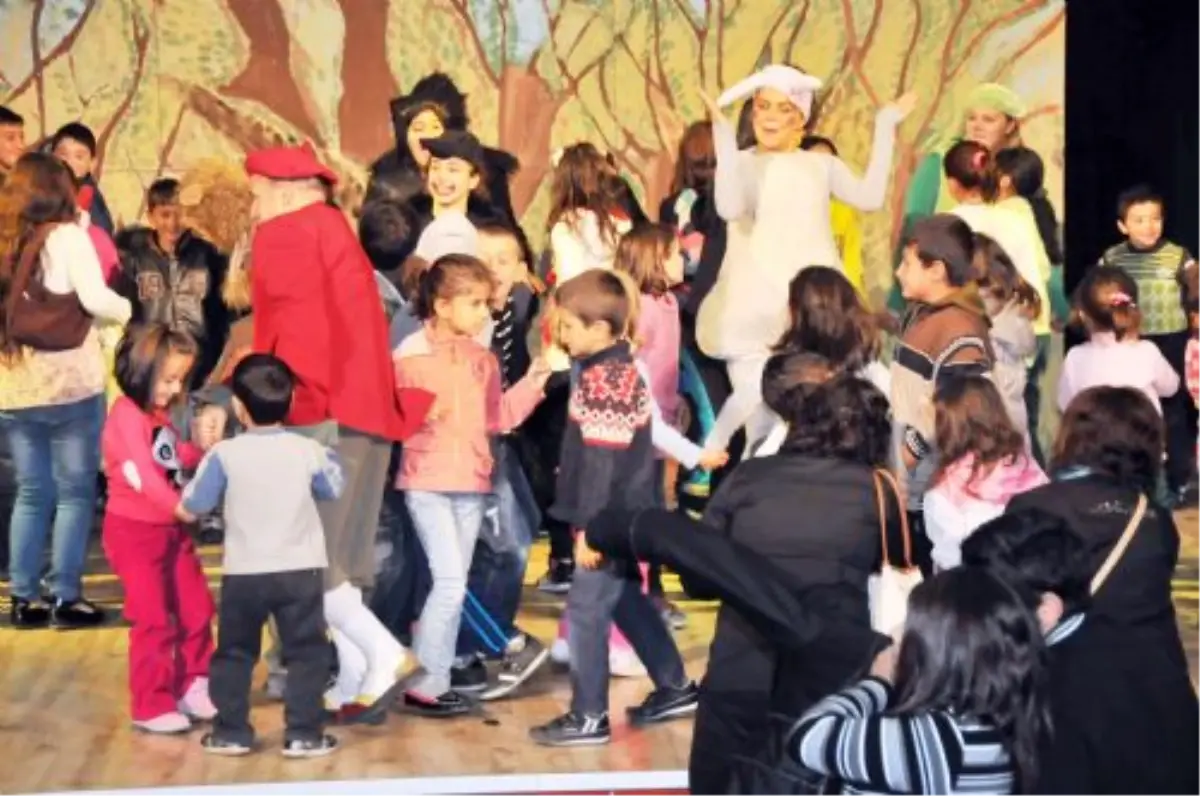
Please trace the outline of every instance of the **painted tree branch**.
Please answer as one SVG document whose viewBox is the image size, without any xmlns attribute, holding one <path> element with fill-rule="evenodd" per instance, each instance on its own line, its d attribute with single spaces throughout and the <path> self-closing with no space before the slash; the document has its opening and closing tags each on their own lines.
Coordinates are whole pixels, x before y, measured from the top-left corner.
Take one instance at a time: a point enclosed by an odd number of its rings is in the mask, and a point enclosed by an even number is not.
<svg viewBox="0 0 1200 796">
<path fill-rule="evenodd" d="M 448 5 L 455 11 L 459 21 L 462 34 L 470 43 L 482 70 L 494 87 L 499 88 L 498 75 L 492 68 L 483 44 L 479 37 L 478 32 L 470 13 L 466 0 L 448 0 Z"/>
<path fill-rule="evenodd" d="M 33 84 L 42 80 L 43 69 L 70 50 L 93 10 L 96 0 L 88 0 L 76 21 L 74 27 L 43 57 L 41 53 L 38 33 L 41 12 L 44 5 L 44 0 L 37 0 L 34 10 L 35 14 L 32 26 L 32 48 L 33 59 L 29 75 L 9 90 L 6 96 L 5 103 L 15 99 Z M 39 108 L 39 114 L 44 115 L 44 102 Z"/>
<path fill-rule="evenodd" d="M 227 6 L 249 40 L 249 57 L 243 70 L 221 89 L 227 95 L 260 103 L 269 108 L 318 144 L 322 144 L 316 124 L 309 112 L 291 71 L 290 50 L 290 34 L 277 0 L 227 0 Z"/>
<path fill-rule="evenodd" d="M 1005 74 L 1036 45 L 1047 39 L 1054 30 L 1065 21 L 1065 10 L 1061 10 L 1053 16 L 1045 23 L 1020 47 L 999 63 L 992 71 L 990 79 L 994 81 L 999 80 Z"/>
<path fill-rule="evenodd" d="M 393 140 L 388 103 L 398 91 L 387 60 L 386 42 L 389 5 L 388 0 L 338 0 L 345 22 L 345 34 L 341 76 L 343 92 L 338 107 L 338 115 L 342 152 L 361 162 L 369 162 L 391 147 Z"/>
<path fill-rule="evenodd" d="M 914 54 L 915 54 L 923 25 L 923 14 L 920 0 L 911 0 L 913 15 L 913 30 L 904 54 L 896 92 L 897 97 L 903 94 L 908 90 L 909 72 Z"/>
<path fill-rule="evenodd" d="M 246 152 L 283 144 L 287 137 L 279 131 L 269 127 L 261 121 L 247 116 L 233 106 L 222 97 L 203 87 L 193 85 L 186 88 L 185 103 L 189 110 L 201 117 L 213 128 L 237 144 Z"/>
<path fill-rule="evenodd" d="M 155 179 L 162 175 L 175 145 L 187 110 L 186 102 L 181 102 L 173 123 L 160 149 L 157 167 L 155 171 Z M 143 216 L 147 208 L 147 198 L 144 191 L 138 214 L 139 218 Z"/>
<path fill-rule="evenodd" d="M 132 104 L 142 86 L 152 34 L 149 26 L 143 23 L 135 13 L 132 17 L 135 62 L 130 84 L 123 98 L 96 138 L 96 164 L 94 170 L 97 181 L 102 176 L 109 144 L 114 132 L 127 115 Z"/>
<path fill-rule="evenodd" d="M 862 54 L 857 37 L 851 0 L 842 0 L 842 10 L 847 39 L 843 64 L 843 68 L 849 66 L 857 78 L 859 83 L 868 96 L 873 108 L 879 108 L 879 99 L 871 83 L 867 78 L 862 67 Z M 869 28 L 868 37 L 873 37 L 873 29 L 877 19 L 873 16 Z M 880 12 L 879 0 L 876 0 L 875 14 Z"/>
<path fill-rule="evenodd" d="M 996 30 L 1014 22 L 1044 5 L 1044 0 L 1027 0 L 1024 4 L 1006 13 L 994 18 L 972 37 L 964 47 L 959 61 L 950 71 L 948 79 L 953 80 L 966 65 L 984 40 Z"/>
</svg>

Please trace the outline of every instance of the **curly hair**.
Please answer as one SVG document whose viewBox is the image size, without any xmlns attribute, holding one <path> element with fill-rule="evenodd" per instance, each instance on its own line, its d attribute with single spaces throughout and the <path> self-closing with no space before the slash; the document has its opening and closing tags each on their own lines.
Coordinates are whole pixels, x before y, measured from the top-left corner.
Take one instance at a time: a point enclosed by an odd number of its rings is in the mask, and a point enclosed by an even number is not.
<svg viewBox="0 0 1200 796">
<path fill-rule="evenodd" d="M 1073 467 L 1083 467 L 1126 486 L 1152 495 L 1155 491 L 1161 469 L 1164 442 L 1162 418 L 1153 404 L 1140 390 L 1126 387 L 1100 386 L 1083 391 L 1072 400 L 1063 416 L 1052 454 L 1052 468 L 1057 471 Z"/>
<path fill-rule="evenodd" d="M 181 207 L 183 223 L 227 255 L 233 250 L 239 240 L 248 233 L 250 226 L 250 211 L 253 200 L 248 178 L 240 167 L 219 159 L 207 159 L 198 162 L 182 176 L 178 183 L 178 201 Z"/>
<path fill-rule="evenodd" d="M 838 459 L 873 467 L 886 466 L 891 444 L 891 424 L 888 400 L 871 382 L 854 375 L 841 373 L 816 388 L 788 391 L 783 419 L 788 423 L 788 434 L 780 451 L 817 457 Z"/>
</svg>

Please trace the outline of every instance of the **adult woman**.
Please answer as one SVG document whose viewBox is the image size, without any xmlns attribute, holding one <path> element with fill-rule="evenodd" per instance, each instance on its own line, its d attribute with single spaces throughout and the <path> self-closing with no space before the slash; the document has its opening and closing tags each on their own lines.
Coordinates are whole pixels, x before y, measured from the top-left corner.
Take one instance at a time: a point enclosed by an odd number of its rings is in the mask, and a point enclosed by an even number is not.
<svg viewBox="0 0 1200 796">
<path fill-rule="evenodd" d="M 81 595 L 82 571 L 94 512 L 96 475 L 99 467 L 99 434 L 104 412 L 104 366 L 99 341 L 83 311 L 99 319 L 125 323 L 131 315 L 130 303 L 105 286 L 97 256 L 85 229 L 78 222 L 74 186 L 68 167 L 51 155 L 29 153 L 20 159 L 0 193 L 0 363 L 0 421 L 15 463 L 18 489 L 10 526 L 12 617 L 14 627 L 39 627 L 51 622 L 65 628 L 95 625 L 104 615 Z M 45 543 L 53 522 L 52 567 L 48 584 L 55 600 L 52 608 L 41 604 L 39 583 Z M 59 334 L 35 335 L 29 329 L 44 324 L 79 329 L 69 340 Z"/>
<path fill-rule="evenodd" d="M 710 107 L 717 158 L 714 195 L 717 212 L 728 222 L 725 257 L 714 288 L 702 304 L 697 320 L 697 340 L 703 352 L 725 361 L 733 389 L 705 446 L 723 449 L 738 429 L 746 424 L 748 444 L 765 434 L 771 418 L 762 410 L 759 382 L 769 350 L 787 327 L 787 286 L 798 271 L 812 264 L 838 265 L 839 258 L 830 223 L 831 196 L 867 211 L 882 206 L 890 169 L 896 127 L 916 102 L 911 94 L 879 111 L 870 160 L 865 176 L 858 179 L 837 157 L 798 150 L 820 81 L 794 68 L 773 64 L 727 91 Z M 734 130 L 719 108 L 752 95 L 756 149 L 738 152 Z"/>
<path fill-rule="evenodd" d="M 872 644 L 866 582 L 880 559 L 880 522 L 873 471 L 887 461 L 889 432 L 886 399 L 872 385 L 850 374 L 828 379 L 829 367 L 815 355 L 783 354 L 770 360 L 772 408 L 788 417 L 791 431 L 780 453 L 744 462 L 728 476 L 708 506 L 704 524 L 745 548 L 773 562 L 793 595 L 840 639 L 834 644 L 828 632 L 813 633 L 801 649 L 786 643 L 734 603 L 725 602 L 720 609 L 695 726 L 689 769 L 689 788 L 696 793 L 727 793 L 741 777 L 741 760 L 756 757 L 771 733 L 771 713 L 796 716 L 818 699 L 866 670 Z M 672 551 L 656 540 L 651 551 L 638 544 L 638 555 L 679 570 L 690 594 L 707 597 L 724 597 L 729 593 L 728 572 L 696 560 L 696 550 L 685 541 L 682 550 Z M 652 510 L 624 524 L 687 540 L 677 528 L 701 529 L 683 515 Z M 887 512 L 888 528 L 899 527 L 899 506 L 893 500 Z"/>
</svg>

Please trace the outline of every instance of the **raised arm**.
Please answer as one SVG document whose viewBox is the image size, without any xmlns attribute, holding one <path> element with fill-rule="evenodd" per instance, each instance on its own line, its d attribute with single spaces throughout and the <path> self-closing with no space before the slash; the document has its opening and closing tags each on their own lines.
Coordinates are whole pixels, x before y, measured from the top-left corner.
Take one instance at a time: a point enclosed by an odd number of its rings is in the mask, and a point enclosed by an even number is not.
<svg viewBox="0 0 1200 796">
<path fill-rule="evenodd" d="M 755 214 L 758 187 L 753 153 L 738 150 L 735 129 L 723 115 L 713 117 L 712 128 L 717 163 L 714 179 L 714 200 L 718 215 L 727 222 L 751 217 Z"/>
<path fill-rule="evenodd" d="M 871 151 L 867 169 L 861 178 L 857 176 L 838 158 L 832 156 L 830 168 L 830 191 L 833 196 L 847 204 L 865 211 L 877 210 L 883 206 L 891 169 L 897 127 L 911 108 L 913 100 L 905 96 L 895 104 L 886 106 L 880 110 L 876 118 Z"/>
</svg>

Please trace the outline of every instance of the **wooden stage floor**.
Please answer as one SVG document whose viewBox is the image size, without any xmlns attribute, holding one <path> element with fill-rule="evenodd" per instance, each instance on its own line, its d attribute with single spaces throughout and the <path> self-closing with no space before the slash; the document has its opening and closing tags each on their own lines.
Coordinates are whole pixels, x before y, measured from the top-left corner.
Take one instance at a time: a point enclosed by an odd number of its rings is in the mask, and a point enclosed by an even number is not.
<svg viewBox="0 0 1200 796">
<path fill-rule="evenodd" d="M 548 664 L 516 699 L 487 704 L 480 715 L 442 722 L 395 713 L 382 728 L 335 728 L 343 747 L 329 758 L 295 762 L 280 757 L 282 707 L 260 701 L 253 714 L 264 750 L 243 759 L 214 758 L 201 752 L 198 731 L 183 737 L 151 737 L 130 731 L 126 700 L 126 632 L 119 622 L 91 632 L 14 631 L 5 623 L 0 626 L 0 744 L 6 763 L 0 771 L 0 792 L 17 793 L 156 788 L 171 792 L 277 793 L 590 792 L 673 792 L 683 785 L 692 725 L 687 720 L 636 732 L 616 722 L 613 742 L 605 747 L 564 750 L 545 750 L 526 741 L 526 729 L 561 712 L 570 695 L 566 673 Z M 1196 671 L 1197 513 L 1191 510 L 1178 516 L 1183 539 L 1176 591 L 1182 633 Z M 715 613 L 713 604 L 683 603 L 691 622 L 677 636 L 691 675 L 703 674 Z M 528 587 L 520 623 L 545 640 L 553 637 L 562 601 Z M 96 551 L 86 592 L 111 608 L 118 606 L 121 592 Z M 624 707 L 641 699 L 649 685 L 646 680 L 613 680 L 612 705 L 615 716 L 622 716 Z M 531 556 L 530 582 L 539 574 L 546 557 L 543 544 Z M 218 550 L 205 549 L 205 561 L 215 582 Z"/>
</svg>

